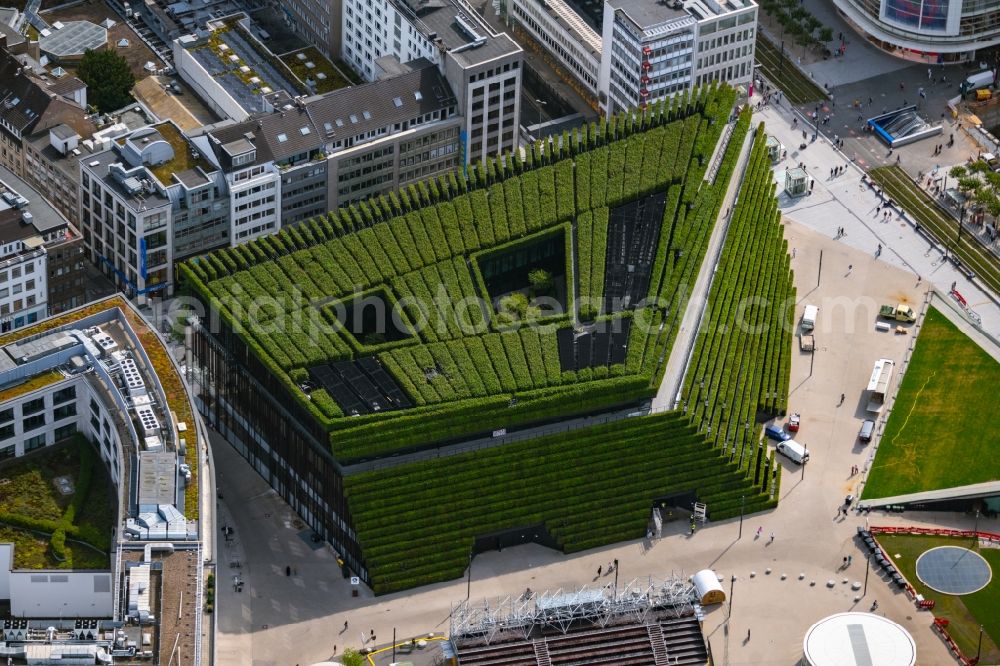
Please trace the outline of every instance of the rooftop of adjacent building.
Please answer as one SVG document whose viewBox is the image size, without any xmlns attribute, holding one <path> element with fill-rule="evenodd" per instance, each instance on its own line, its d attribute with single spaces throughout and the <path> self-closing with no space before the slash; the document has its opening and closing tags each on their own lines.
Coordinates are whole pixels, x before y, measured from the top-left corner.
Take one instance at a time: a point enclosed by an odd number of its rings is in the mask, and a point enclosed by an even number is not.
<svg viewBox="0 0 1000 666">
<path fill-rule="evenodd" d="M 14 218 L 9 211 L 14 211 L 16 218 L 23 220 L 23 213 L 28 212 L 30 216 L 28 226 L 33 228 L 35 233 L 45 235 L 50 234 L 69 225 L 68 221 L 36 190 L 5 167 L 0 166 L 0 214 L 9 220 Z M 14 203 L 9 201 L 10 197 L 1 193 L 12 193 L 23 199 L 24 203 L 15 199 Z M 0 231 L 0 241 L 3 237 L 3 231 Z"/>
<path fill-rule="evenodd" d="M 75 381 L 82 377 L 87 381 L 101 383 L 103 394 L 110 396 L 115 403 L 108 408 L 132 422 L 116 424 L 120 438 L 139 464 L 134 474 L 123 474 L 129 516 L 125 530 L 137 538 L 189 539 L 189 528 L 183 516 L 184 493 L 178 491 L 178 453 L 184 454 L 186 438 L 195 447 L 194 437 L 188 431 L 188 419 L 193 418 L 186 391 L 162 341 L 146 324 L 130 302 L 118 296 L 113 296 L 4 335 L 0 339 L 0 404 L 61 382 Z M 171 394 L 168 387 L 179 387 L 179 393 Z"/>
<path fill-rule="evenodd" d="M 521 47 L 505 33 L 498 33 L 464 0 L 391 0 L 398 11 L 415 23 L 425 37 L 436 43 L 463 67 L 470 67 L 522 51 Z"/>
<path fill-rule="evenodd" d="M 323 95 L 293 100 L 286 97 L 272 113 L 264 114 L 243 122 L 213 128 L 207 133 L 217 155 L 223 150 L 232 157 L 256 148 L 256 163 L 281 162 L 301 153 L 320 149 L 325 145 L 387 127 L 456 105 L 457 101 L 446 81 L 434 64 L 423 58 L 400 66 L 401 73 L 388 79 L 341 89 Z"/>
<path fill-rule="evenodd" d="M 755 6 L 752 0 L 609 0 L 606 4 L 613 9 L 619 9 L 626 13 L 630 19 L 643 29 L 655 27 L 661 24 L 683 18 L 691 17 L 699 21 L 710 18 L 719 17 Z"/>
<path fill-rule="evenodd" d="M 0 118 L 7 127 L 13 128 L 23 135 L 31 132 L 38 126 L 47 127 L 61 123 L 73 126 L 77 131 L 85 132 L 88 121 L 83 108 L 73 101 L 73 93 L 87 86 L 76 77 L 65 77 L 54 81 L 40 78 L 30 62 L 24 63 L 25 55 L 16 56 L 4 48 L 5 37 L 0 34 Z"/>
<path fill-rule="evenodd" d="M 249 18 L 244 14 L 239 14 L 208 22 L 206 29 L 179 38 L 178 42 L 212 78 L 216 79 L 229 95 L 249 114 L 265 111 L 262 95 L 283 89 L 293 95 L 305 94 L 309 92 L 296 78 L 285 64 L 266 48 L 252 33 Z"/>
<path fill-rule="evenodd" d="M 80 159 L 82 166 L 94 176 L 102 180 L 108 188 L 116 192 L 133 211 L 141 212 L 167 205 L 171 202 L 160 190 L 179 183 L 188 188 L 204 185 L 212 180 L 206 175 L 217 171 L 216 167 L 202 155 L 196 146 L 170 120 L 154 125 L 141 128 L 118 137 L 111 141 L 108 149 Z"/>
<path fill-rule="evenodd" d="M 597 58 L 600 58 L 602 46 L 601 35 L 579 14 L 563 0 L 545 0 L 538 5 L 546 11 L 566 30 L 577 38 L 578 42 Z"/>
</svg>

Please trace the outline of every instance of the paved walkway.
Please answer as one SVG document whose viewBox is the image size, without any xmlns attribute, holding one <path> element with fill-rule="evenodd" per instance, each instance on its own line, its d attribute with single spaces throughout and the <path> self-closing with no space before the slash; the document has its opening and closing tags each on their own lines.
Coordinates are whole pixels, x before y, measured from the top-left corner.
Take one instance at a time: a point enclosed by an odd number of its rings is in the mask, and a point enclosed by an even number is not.
<svg viewBox="0 0 1000 666">
<path fill-rule="evenodd" d="M 658 411 L 674 408 L 689 361 L 696 336 L 702 320 L 721 251 L 729 224 L 731 210 L 741 185 L 752 145 L 753 131 L 752 127 L 745 137 L 734 173 L 741 176 L 731 178 L 709 241 L 707 249 L 684 314 L 681 321 L 681 327 L 675 340 L 657 393 L 652 402 L 652 411 Z"/>
<path fill-rule="evenodd" d="M 862 171 L 853 164 L 848 156 L 834 148 L 824 135 L 801 151 L 798 147 L 802 142 L 800 128 L 791 128 L 791 113 L 787 107 L 772 105 L 755 114 L 755 121 L 764 120 L 767 133 L 777 137 L 788 150 L 787 158 L 775 166 L 775 177 L 778 182 L 779 204 L 783 215 L 834 239 L 838 227 L 844 227 L 846 234 L 839 242 L 866 252 L 872 261 L 879 244 L 884 248 L 877 261 L 908 270 L 913 277 L 914 284 L 929 282 L 947 294 L 953 282 L 982 319 L 983 329 L 1000 338 L 1000 308 L 987 292 L 966 278 L 944 259 L 944 249 L 928 243 L 905 218 L 895 215 L 888 221 L 884 221 L 878 208 L 880 201 L 871 189 L 861 184 Z M 784 171 L 802 162 L 815 183 L 811 195 L 792 199 L 782 193 Z M 846 173 L 831 178 L 829 172 L 832 166 L 847 166 Z"/>
</svg>

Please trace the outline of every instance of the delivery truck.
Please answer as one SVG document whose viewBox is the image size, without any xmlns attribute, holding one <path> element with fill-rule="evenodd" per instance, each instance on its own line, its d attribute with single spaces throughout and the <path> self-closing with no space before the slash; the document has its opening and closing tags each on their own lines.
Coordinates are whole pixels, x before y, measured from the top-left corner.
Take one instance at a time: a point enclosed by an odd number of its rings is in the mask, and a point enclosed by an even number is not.
<svg viewBox="0 0 1000 666">
<path fill-rule="evenodd" d="M 881 305 L 879 312 L 879 317 L 881 318 L 904 322 L 914 322 L 916 317 L 914 310 L 909 306 L 902 303 L 895 305 Z"/>
</svg>

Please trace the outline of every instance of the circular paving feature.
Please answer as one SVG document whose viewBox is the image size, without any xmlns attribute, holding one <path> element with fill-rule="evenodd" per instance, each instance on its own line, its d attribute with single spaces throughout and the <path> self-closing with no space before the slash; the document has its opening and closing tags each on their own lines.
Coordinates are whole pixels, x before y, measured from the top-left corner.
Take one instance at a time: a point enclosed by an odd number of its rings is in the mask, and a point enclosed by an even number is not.
<svg viewBox="0 0 1000 666">
<path fill-rule="evenodd" d="M 954 595 L 971 594 L 984 588 L 991 580 L 992 572 L 988 562 L 977 553 L 969 549 L 956 546 L 944 546 L 931 549 L 921 554 L 916 563 L 916 572 L 918 577 L 924 584 L 938 592 Z"/>
</svg>

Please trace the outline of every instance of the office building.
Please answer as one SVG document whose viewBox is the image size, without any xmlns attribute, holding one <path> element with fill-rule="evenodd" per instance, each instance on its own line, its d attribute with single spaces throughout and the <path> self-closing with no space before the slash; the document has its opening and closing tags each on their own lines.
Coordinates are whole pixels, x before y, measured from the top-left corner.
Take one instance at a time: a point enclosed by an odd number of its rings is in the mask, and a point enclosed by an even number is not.
<svg viewBox="0 0 1000 666">
<path fill-rule="evenodd" d="M 464 119 L 461 135 L 463 150 L 463 163 L 475 162 L 516 147 L 520 109 L 521 71 L 524 52 L 507 34 L 494 31 L 465 0 L 345 0 L 343 7 L 343 26 L 342 57 L 370 82 L 392 71 L 396 64 L 424 58 L 438 66 L 457 99 L 458 112 Z"/>
<path fill-rule="evenodd" d="M 253 191 L 262 196 L 278 196 L 281 225 L 293 224 L 373 195 L 386 193 L 429 176 L 450 172 L 460 164 L 459 133 L 463 119 L 457 114 L 457 102 L 443 76 L 433 64 L 422 59 L 405 66 L 402 72 L 386 80 L 333 91 L 322 96 L 294 99 L 277 92 L 267 99 L 271 111 L 244 122 L 205 128 L 205 132 L 191 140 L 225 172 L 237 226 L 246 213 L 241 192 Z M 243 179 L 243 173 L 258 179 L 273 176 L 279 190 Z M 237 233 L 234 243 L 246 240 Z"/>
<path fill-rule="evenodd" d="M 725 0 L 724 4 L 711 0 L 675 0 L 670 3 L 655 3 L 642 0 L 610 0 L 604 4 L 601 71 L 599 94 L 601 108 L 609 114 L 632 108 L 641 108 L 650 103 L 704 83 L 720 81 L 736 86 L 747 86 L 752 81 L 757 12 L 757 6 L 750 0 Z"/>
<path fill-rule="evenodd" d="M 0 641 L 5 654 L 24 663 L 64 663 L 71 654 L 70 663 L 138 664 L 177 661 L 200 665 L 202 658 L 203 554 L 198 513 L 201 485 L 211 482 L 199 461 L 205 432 L 167 347 L 131 303 L 116 295 L 26 328 L 17 337 L 6 336 L 0 346 L 0 459 L 18 458 L 82 435 L 106 468 L 114 489 L 115 509 L 106 537 L 112 546 L 107 568 L 43 570 L 14 567 L 15 543 L 0 543 L 0 594 L 16 620 L 4 621 Z M 157 599 L 176 598 L 180 606 L 162 616 Z"/>
<path fill-rule="evenodd" d="M 510 14 L 528 35 L 552 54 L 563 68 L 577 79 L 586 91 L 596 97 L 599 82 L 602 52 L 602 37 L 587 21 L 563 0 L 512 0 L 509 6 Z"/>
<path fill-rule="evenodd" d="M 240 219 L 231 215 L 226 178 L 219 168 L 203 156 L 171 121 L 136 130 L 120 138 L 105 142 L 107 148 L 80 161 L 81 176 L 80 219 L 89 257 L 124 292 L 143 303 L 151 293 L 173 294 L 173 261 L 215 248 L 227 246 L 244 230 L 254 225 L 247 221 L 237 230 L 233 223 Z M 265 217 L 277 228 L 277 204 L 259 205 L 256 199 L 250 215 L 259 213 L 256 223 Z"/>
</svg>

